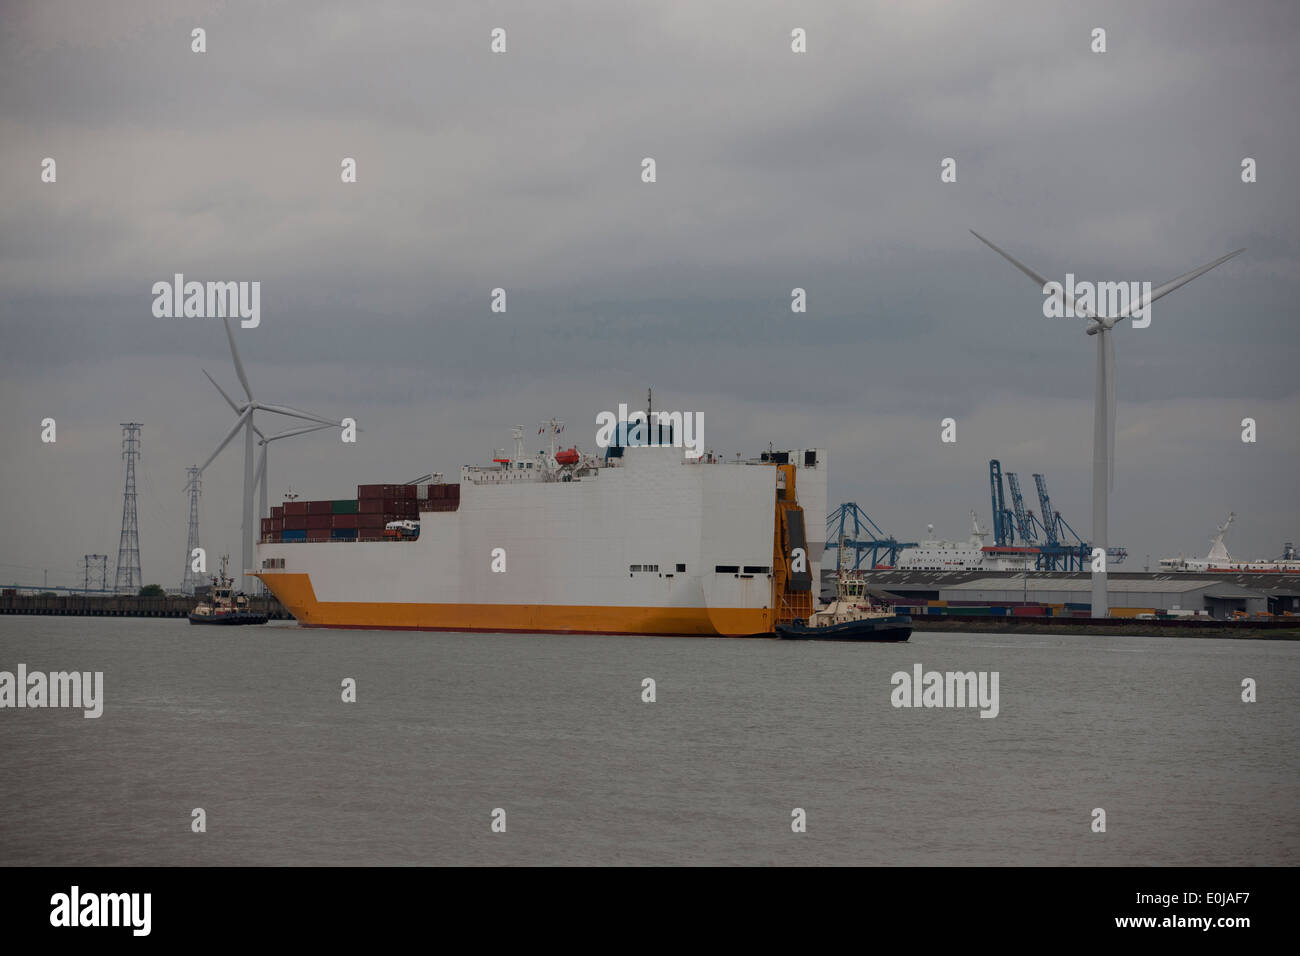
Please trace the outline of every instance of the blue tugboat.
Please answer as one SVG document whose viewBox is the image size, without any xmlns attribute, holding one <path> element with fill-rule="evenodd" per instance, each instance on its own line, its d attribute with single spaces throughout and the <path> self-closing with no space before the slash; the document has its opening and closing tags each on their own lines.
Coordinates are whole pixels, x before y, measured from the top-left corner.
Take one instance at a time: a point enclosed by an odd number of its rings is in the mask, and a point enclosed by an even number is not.
<svg viewBox="0 0 1300 956">
<path fill-rule="evenodd" d="M 210 602 L 200 602 L 188 616 L 190 624 L 221 625 L 250 625 L 267 623 L 268 616 L 250 611 L 248 597 L 242 592 L 232 594 L 233 579 L 228 576 L 228 556 L 223 556 L 220 578 L 214 576 Z"/>
<path fill-rule="evenodd" d="M 775 632 L 779 638 L 791 640 L 852 641 L 861 642 L 904 642 L 909 640 L 912 630 L 912 620 L 909 615 L 898 614 L 891 605 L 874 601 L 867 592 L 865 579 L 860 572 L 841 570 L 837 579 L 835 599 L 824 609 L 814 612 L 808 620 L 797 619 L 789 624 L 776 625 Z"/>
</svg>

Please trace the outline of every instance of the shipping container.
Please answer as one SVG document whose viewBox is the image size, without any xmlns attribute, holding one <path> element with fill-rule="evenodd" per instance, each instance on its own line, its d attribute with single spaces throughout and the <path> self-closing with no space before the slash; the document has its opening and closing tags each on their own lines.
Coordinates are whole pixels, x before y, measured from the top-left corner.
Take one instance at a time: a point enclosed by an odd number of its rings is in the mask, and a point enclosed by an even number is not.
<svg viewBox="0 0 1300 956">
<path fill-rule="evenodd" d="M 290 529 L 286 529 L 281 536 L 283 542 L 302 541 L 306 541 L 306 530 Z"/>
<path fill-rule="evenodd" d="M 1028 605 L 1030 606 L 1018 606 L 1013 609 L 1013 616 L 1021 617 L 1036 616 L 1046 616 L 1047 608 L 1043 606 Z"/>
<path fill-rule="evenodd" d="M 264 536 L 268 534 L 272 529 L 272 518 L 261 518 L 261 534 Z"/>
<path fill-rule="evenodd" d="M 277 533 L 283 530 L 284 520 L 282 517 L 273 517 L 270 519 L 271 523 L 271 531 Z"/>
<path fill-rule="evenodd" d="M 331 523 L 332 516 L 328 514 L 309 514 L 306 519 L 306 528 L 308 531 L 319 530 L 329 530 Z"/>
<path fill-rule="evenodd" d="M 353 528 L 337 528 L 331 529 L 331 539 L 336 540 L 351 540 L 357 538 L 357 529 Z"/>
<path fill-rule="evenodd" d="M 307 502 L 303 501 L 288 501 L 283 505 L 285 517 L 295 516 L 308 514 L 307 506 Z"/>
<path fill-rule="evenodd" d="M 327 515 L 333 513 L 333 501 L 329 500 L 308 501 L 308 515 L 314 515 L 323 514 Z"/>
<path fill-rule="evenodd" d="M 358 521 L 359 516 L 356 514 L 336 514 L 332 516 L 332 529 L 355 529 L 359 526 Z"/>
<path fill-rule="evenodd" d="M 358 488 L 358 499 L 381 498 L 390 498 L 395 496 L 395 485 L 360 485 Z"/>
<path fill-rule="evenodd" d="M 270 516 L 274 519 L 284 518 L 284 506 L 272 506 Z"/>
<path fill-rule="evenodd" d="M 382 529 L 386 523 L 385 516 L 380 512 L 375 514 L 359 514 L 357 517 L 357 527 L 363 529 Z"/>
<path fill-rule="evenodd" d="M 305 514 L 301 515 L 288 515 L 283 519 L 284 523 L 283 531 L 288 531 L 292 530 L 296 531 L 301 530 L 305 531 L 307 527 L 308 516 Z"/>
<path fill-rule="evenodd" d="M 345 514 L 349 514 L 354 515 L 358 513 L 358 500 L 348 499 L 342 500 L 334 500 L 332 503 L 332 513 L 336 515 Z"/>
</svg>

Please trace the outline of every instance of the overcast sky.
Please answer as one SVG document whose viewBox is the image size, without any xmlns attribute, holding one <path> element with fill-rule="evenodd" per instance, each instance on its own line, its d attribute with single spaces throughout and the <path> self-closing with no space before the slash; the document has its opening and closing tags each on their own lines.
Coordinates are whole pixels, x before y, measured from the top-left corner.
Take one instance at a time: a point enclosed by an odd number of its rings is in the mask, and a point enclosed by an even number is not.
<svg viewBox="0 0 1300 956">
<path fill-rule="evenodd" d="M 705 444 L 724 454 L 816 445 L 830 449 L 831 502 L 855 500 L 888 532 L 916 540 L 931 521 L 945 537 L 965 537 L 971 508 L 989 525 L 988 458 L 1023 476 L 1045 472 L 1057 510 L 1088 534 L 1095 348 L 1079 320 L 1045 318 L 1035 285 L 968 233 L 974 227 L 1049 277 L 1162 282 L 1241 246 L 1248 252 L 1156 303 L 1150 328 L 1117 330 L 1119 415 L 1111 543 L 1130 548 L 1129 570 L 1179 551 L 1200 555 L 1230 508 L 1240 515 L 1227 542 L 1237 557 L 1276 556 L 1284 540 L 1300 540 L 1300 346 L 1296 176 L 1300 10 L 1294 3 L 863 3 L 859 2 L 69 3 L 8 3 L 0 47 L 1 581 L 80 583 L 83 553 L 117 555 L 122 500 L 121 421 L 144 422 L 138 523 L 145 581 L 179 586 L 186 538 L 185 466 L 204 460 L 235 418 L 199 371 L 205 367 L 233 394 L 238 387 L 219 320 L 153 317 L 151 286 L 161 279 L 260 280 L 262 326 L 237 332 L 255 396 L 361 422 L 355 447 L 325 431 L 272 446 L 271 496 L 350 497 L 357 483 L 401 481 L 487 459 L 515 425 L 564 418 L 567 438 L 594 449 L 595 413 L 625 403 L 703 412 Z M 238 553 L 242 446 L 233 443 L 205 474 L 201 541 L 212 553 Z M 808 314 L 789 311 L 794 286 L 808 289 Z M 957 419 L 957 444 L 940 443 L 940 419 Z M 507 289 L 508 313 L 489 312 L 490 290 Z M 340 182 L 342 157 L 357 158 L 358 183 Z M 507 30 L 507 54 L 490 53 L 490 30 Z M 1242 157 L 1258 161 L 1258 183 L 1241 182 Z M 1258 420 L 1258 443 L 1239 440 L 1245 416 Z M 792 28 L 807 30 L 807 54 L 790 52 Z M 40 442 L 42 418 L 57 419 L 57 443 Z M 1107 53 L 1090 52 L 1092 28 L 1106 28 Z M 957 183 L 939 181 L 944 157 L 957 159 Z M 191 53 L 192 28 L 207 30 L 207 53 Z M 42 158 L 57 160 L 57 183 L 41 183 Z M 642 158 L 656 159 L 658 182 L 641 182 Z"/>
</svg>

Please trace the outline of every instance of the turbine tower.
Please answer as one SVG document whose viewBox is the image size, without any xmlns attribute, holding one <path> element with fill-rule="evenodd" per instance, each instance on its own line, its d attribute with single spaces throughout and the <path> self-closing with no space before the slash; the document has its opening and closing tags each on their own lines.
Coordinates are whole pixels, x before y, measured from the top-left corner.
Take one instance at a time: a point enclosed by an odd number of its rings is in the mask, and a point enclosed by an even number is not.
<svg viewBox="0 0 1300 956">
<path fill-rule="evenodd" d="M 198 505 L 201 488 L 201 477 L 200 468 L 190 466 L 187 470 L 187 483 L 186 487 L 190 500 L 189 525 L 185 558 L 183 579 L 181 587 L 182 592 L 194 595 L 196 586 L 202 581 L 200 575 L 193 571 L 193 552 L 199 546 L 199 516 Z"/>
<path fill-rule="evenodd" d="M 340 428 L 341 422 L 286 406 L 258 402 L 254 398 L 234 340 L 233 332 L 228 318 L 222 317 L 229 343 L 236 374 L 248 400 L 237 404 L 226 395 L 227 400 L 238 413 L 238 418 L 228 434 L 199 469 L 201 474 L 242 428 L 245 448 L 243 493 L 241 565 L 238 576 L 241 591 L 249 592 L 247 571 L 252 569 L 254 558 L 253 549 L 255 517 L 253 491 L 255 482 L 254 441 L 255 427 L 253 417 L 255 411 L 259 410 Z"/>
<path fill-rule="evenodd" d="M 122 423 L 123 434 L 122 445 L 122 456 L 126 461 L 126 470 L 123 511 L 115 579 L 115 592 L 136 594 L 142 586 L 138 535 L 135 466 L 135 460 L 140 457 L 140 437 L 141 423 Z"/>
<path fill-rule="evenodd" d="M 1077 300 L 1068 304 L 1075 313 L 1087 320 L 1086 334 L 1097 336 L 1096 389 L 1094 419 L 1092 487 L 1093 493 L 1093 514 L 1092 547 L 1106 553 L 1108 538 L 1108 493 L 1113 485 L 1115 422 L 1115 350 L 1112 331 L 1118 322 L 1142 313 L 1155 301 L 1244 251 L 1239 249 L 1157 287 L 1113 315 L 1100 315 Z M 1106 571 L 1092 573 L 1091 616 L 1109 617 Z M 1034 271 L 972 229 L 972 234 L 1033 280 L 1045 294 L 1050 280 Z M 1063 303 L 1065 297 L 1058 285 L 1053 297 Z"/>
</svg>

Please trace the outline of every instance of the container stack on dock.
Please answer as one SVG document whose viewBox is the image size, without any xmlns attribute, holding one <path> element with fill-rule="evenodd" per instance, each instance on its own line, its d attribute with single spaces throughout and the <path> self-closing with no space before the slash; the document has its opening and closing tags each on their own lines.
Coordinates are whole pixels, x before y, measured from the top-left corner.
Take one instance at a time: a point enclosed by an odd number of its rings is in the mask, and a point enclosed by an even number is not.
<svg viewBox="0 0 1300 956">
<path fill-rule="evenodd" d="M 261 541 L 267 543 L 385 540 L 384 530 L 387 524 L 394 521 L 419 520 L 421 511 L 456 511 L 459 506 L 460 484 L 431 484 L 427 485 L 358 485 L 356 499 L 305 501 L 289 501 L 271 508 L 271 515 L 261 521 Z"/>
</svg>

